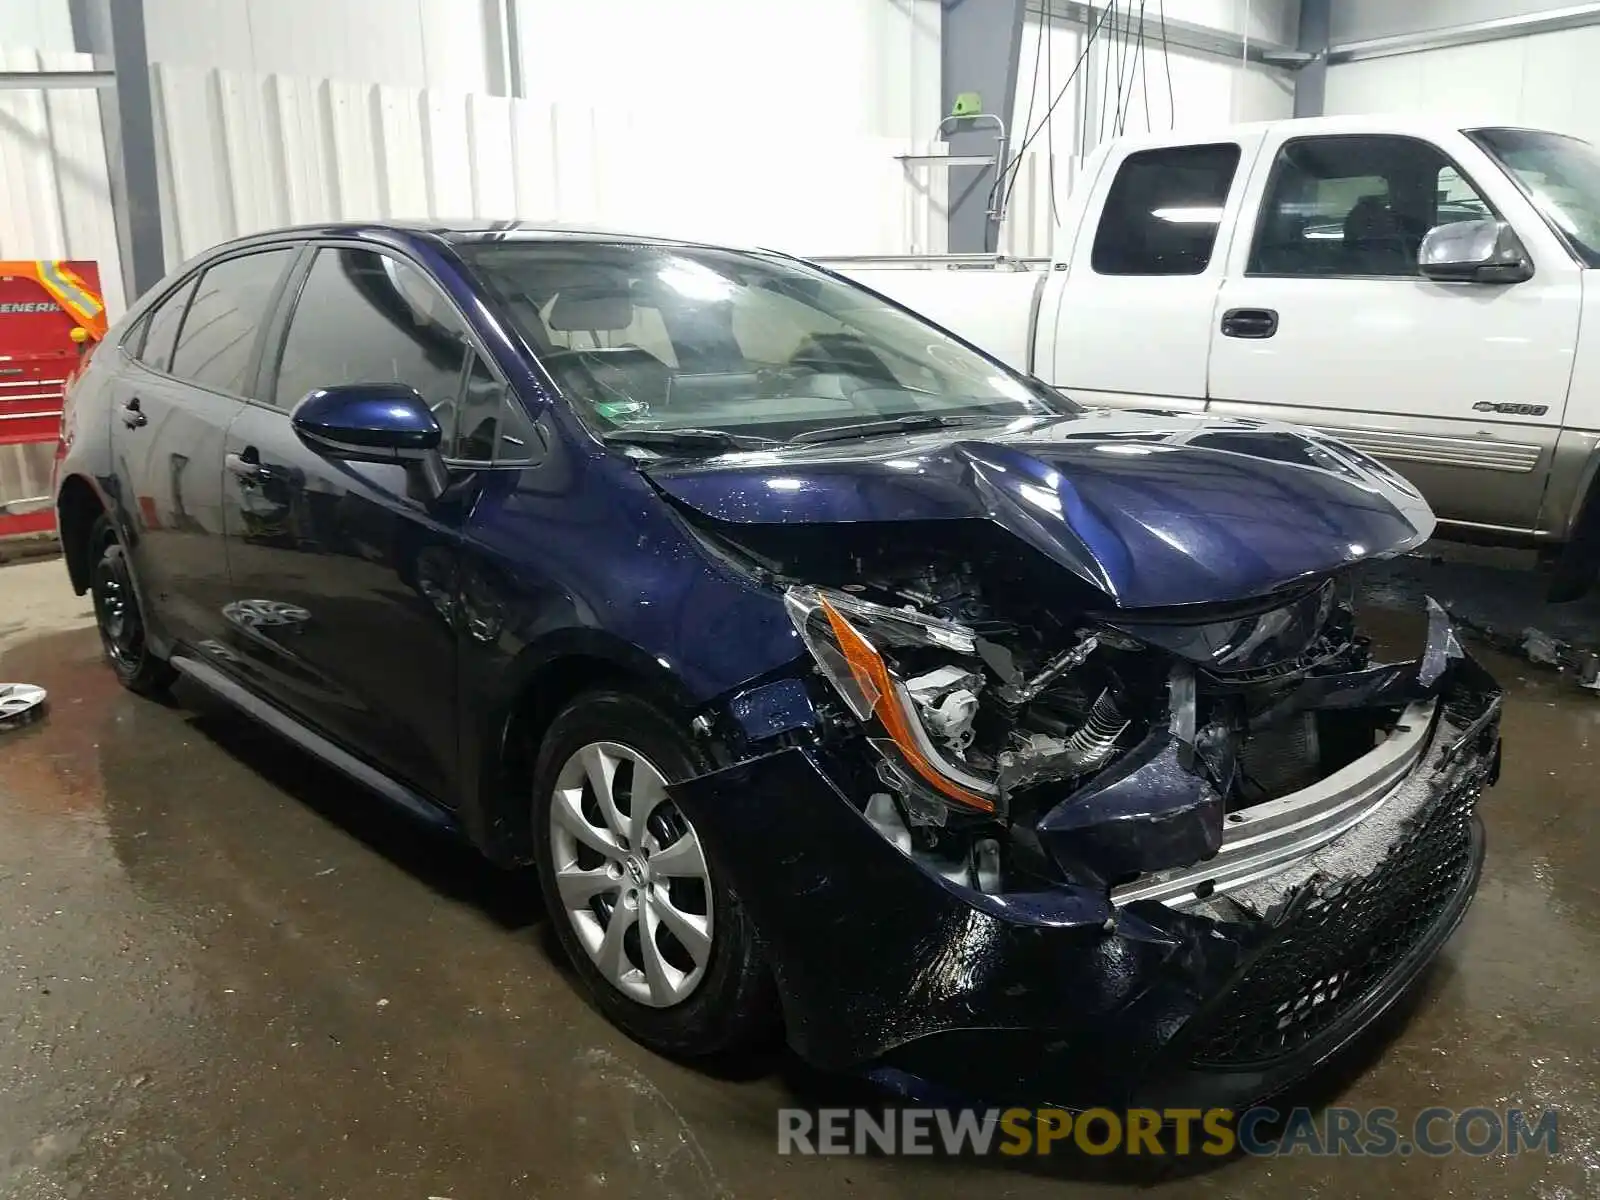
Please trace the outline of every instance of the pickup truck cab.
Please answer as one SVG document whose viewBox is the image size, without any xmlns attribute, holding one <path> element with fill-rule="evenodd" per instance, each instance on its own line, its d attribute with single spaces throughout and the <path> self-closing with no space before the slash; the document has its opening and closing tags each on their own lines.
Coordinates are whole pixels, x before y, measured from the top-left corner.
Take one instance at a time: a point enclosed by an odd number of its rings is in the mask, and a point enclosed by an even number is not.
<svg viewBox="0 0 1600 1200">
<path fill-rule="evenodd" d="M 1088 405 L 1170 409 L 1278 419 L 1323 430 L 1393 465 L 1417 485 L 1449 530 L 1505 543 L 1567 544 L 1556 588 L 1571 591 L 1593 575 L 1600 530 L 1600 488 L 1595 485 L 1600 406 L 1600 152 L 1582 140 L 1539 130 L 1389 115 L 1291 120 L 1117 139 L 1096 151 L 1062 214 L 1056 259 L 1035 261 L 973 256 L 818 260 L 929 317 Z"/>
</svg>

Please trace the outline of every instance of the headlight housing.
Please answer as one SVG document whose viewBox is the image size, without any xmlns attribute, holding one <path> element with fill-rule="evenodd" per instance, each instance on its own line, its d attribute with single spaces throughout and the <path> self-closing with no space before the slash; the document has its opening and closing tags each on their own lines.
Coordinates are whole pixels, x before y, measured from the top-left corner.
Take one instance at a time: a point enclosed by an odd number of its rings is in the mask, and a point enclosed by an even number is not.
<svg viewBox="0 0 1600 1200">
<path fill-rule="evenodd" d="M 976 635 L 969 628 L 912 612 L 867 602 L 842 592 L 805 586 L 789 588 L 785 595 L 786 610 L 820 670 L 861 722 L 875 722 L 882 735 L 869 735 L 869 742 L 896 771 L 929 787 L 941 798 L 978 813 L 996 815 L 999 805 L 998 784 L 954 761 L 937 746 L 926 722 L 926 707 L 915 699 L 891 659 L 905 653 L 944 651 L 965 657 L 976 656 Z"/>
</svg>

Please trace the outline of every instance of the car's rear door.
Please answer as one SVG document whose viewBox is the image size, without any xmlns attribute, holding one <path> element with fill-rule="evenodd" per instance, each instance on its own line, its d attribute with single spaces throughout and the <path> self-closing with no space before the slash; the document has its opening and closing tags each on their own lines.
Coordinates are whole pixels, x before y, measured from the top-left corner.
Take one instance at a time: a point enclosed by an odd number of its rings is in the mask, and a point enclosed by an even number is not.
<svg viewBox="0 0 1600 1200">
<path fill-rule="evenodd" d="M 416 387 L 452 435 L 458 413 L 495 392 L 500 382 L 474 347 L 461 314 L 422 266 L 392 251 L 354 243 L 323 243 L 299 267 L 284 310 L 273 325 L 267 398 L 242 408 L 226 436 L 226 524 L 232 588 L 230 645 L 247 682 L 296 716 L 398 779 L 442 802 L 451 802 L 456 759 L 456 579 L 460 524 L 476 489 L 476 471 L 458 466 L 444 495 L 432 497 L 403 466 L 332 461 L 310 450 L 293 432 L 289 413 L 307 393 L 320 387 L 395 380 Z M 482 426 L 481 419 L 447 453 L 461 459 Z"/>
<path fill-rule="evenodd" d="M 124 347 L 127 356 L 112 389 L 112 430 L 119 516 L 152 628 L 163 642 L 181 641 L 205 651 L 221 631 L 228 584 L 221 507 L 224 434 L 252 388 L 259 359 L 262 329 L 294 254 L 292 246 L 257 248 L 213 260 L 186 277 L 154 306 Z"/>
</svg>

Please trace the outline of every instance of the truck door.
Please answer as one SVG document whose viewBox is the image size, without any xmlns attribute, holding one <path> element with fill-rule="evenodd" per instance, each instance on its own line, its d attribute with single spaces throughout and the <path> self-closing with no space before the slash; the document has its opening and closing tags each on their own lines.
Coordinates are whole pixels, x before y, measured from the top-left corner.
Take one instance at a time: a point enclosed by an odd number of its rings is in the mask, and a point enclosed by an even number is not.
<svg viewBox="0 0 1600 1200">
<path fill-rule="evenodd" d="M 1136 140 L 1114 144 L 1096 177 L 1070 255 L 1065 286 L 1053 289 L 1039 320 L 1054 329 L 1054 354 L 1040 354 L 1036 370 L 1050 382 L 1087 405 L 1148 406 L 1198 410 L 1204 408 L 1212 306 L 1222 280 L 1230 237 L 1261 136 L 1253 134 L 1208 143 L 1140 148 Z"/>
<path fill-rule="evenodd" d="M 1563 415 L 1577 338 L 1581 293 L 1580 271 L 1537 221 L 1520 220 L 1516 229 L 1535 264 L 1534 278 L 1517 284 L 1441 283 L 1420 276 L 1416 256 L 1425 233 L 1438 224 L 1528 211 L 1508 190 L 1510 182 L 1463 136 L 1447 150 L 1429 139 L 1379 132 L 1296 137 L 1292 127 L 1271 134 L 1246 203 L 1251 214 L 1231 248 L 1228 274 L 1214 307 L 1209 382 L 1213 412 L 1269 417 L 1323 428 L 1390 463 L 1420 487 L 1442 520 L 1527 533 L 1533 529 Z"/>
</svg>

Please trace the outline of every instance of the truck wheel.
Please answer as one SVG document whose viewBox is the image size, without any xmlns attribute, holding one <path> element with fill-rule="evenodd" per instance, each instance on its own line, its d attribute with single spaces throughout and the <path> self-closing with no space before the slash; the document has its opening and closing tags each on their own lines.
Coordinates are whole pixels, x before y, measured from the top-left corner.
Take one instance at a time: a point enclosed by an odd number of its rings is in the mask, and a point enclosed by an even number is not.
<svg viewBox="0 0 1600 1200">
<path fill-rule="evenodd" d="M 1558 560 L 1546 599 L 1552 603 L 1564 603 L 1583 598 L 1600 573 L 1600 474 L 1591 484 L 1582 508 Z"/>
<path fill-rule="evenodd" d="M 578 698 L 556 717 L 543 741 L 534 774 L 533 829 L 538 876 L 553 930 L 597 1006 L 631 1037 L 665 1054 L 689 1057 L 717 1055 L 758 1042 L 770 1033 L 775 1019 L 773 988 L 753 927 L 736 898 L 717 877 L 692 826 L 666 795 L 667 783 L 700 773 L 708 767 L 698 749 L 662 711 L 634 694 L 599 690 Z"/>
<path fill-rule="evenodd" d="M 105 656 L 123 685 L 142 695 L 161 695 L 175 682 L 177 672 L 148 645 L 142 607 L 124 549 L 108 516 L 101 515 L 90 530 L 88 557 L 91 569 L 90 584 L 96 620 Z"/>
</svg>

